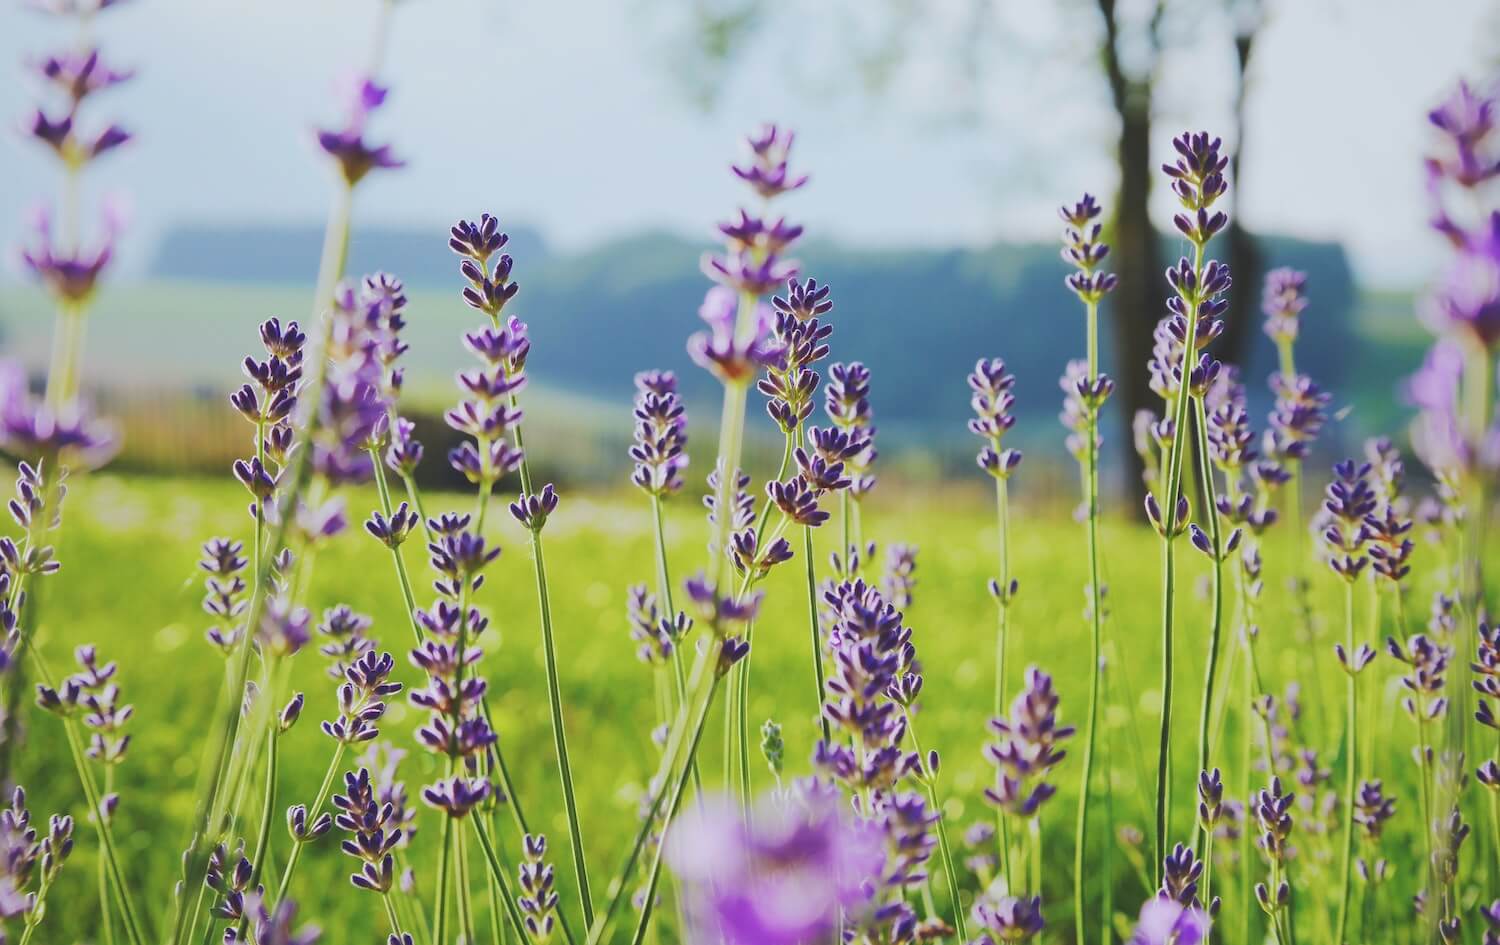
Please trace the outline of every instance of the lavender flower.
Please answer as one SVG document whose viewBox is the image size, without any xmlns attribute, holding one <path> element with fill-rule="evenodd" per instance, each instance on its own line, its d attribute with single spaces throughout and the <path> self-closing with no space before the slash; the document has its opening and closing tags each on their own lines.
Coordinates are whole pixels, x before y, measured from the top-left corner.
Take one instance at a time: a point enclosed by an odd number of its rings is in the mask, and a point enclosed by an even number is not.
<svg viewBox="0 0 1500 945">
<path fill-rule="evenodd" d="M 852 440 L 864 444 L 859 452 L 845 460 L 846 470 L 851 481 L 850 494 L 857 501 L 874 489 L 876 480 L 870 469 L 878 455 L 874 443 L 876 428 L 871 424 L 872 413 L 869 401 L 870 372 L 861 362 L 847 363 L 834 363 L 829 369 L 829 381 L 825 389 L 825 410 L 832 424 L 845 432 Z"/>
<path fill-rule="evenodd" d="M 787 945 L 826 941 L 833 932 L 842 910 L 856 910 L 869 898 L 865 885 L 884 859 L 878 837 L 840 814 L 836 800 L 814 796 L 797 803 L 763 807 L 747 822 L 732 805 L 701 805 L 672 823 L 666 838 L 667 856 L 683 888 L 690 921 L 707 936 L 721 939 L 728 945 Z"/>
<path fill-rule="evenodd" d="M 786 435 L 793 435 L 810 415 L 814 407 L 814 396 L 820 377 L 813 367 L 830 353 L 827 341 L 833 328 L 821 320 L 833 307 L 828 286 L 809 278 L 804 284 L 789 278 L 785 297 L 776 295 L 772 301 L 775 317 L 772 340 L 775 356 L 766 367 L 766 375 L 757 384 L 757 389 L 768 398 L 766 411 Z"/>
<path fill-rule="evenodd" d="M 1021 451 L 1003 448 L 1003 437 L 1014 425 L 1016 418 L 1011 412 L 1014 402 L 1014 376 L 1009 373 L 1002 359 L 977 360 L 974 371 L 968 375 L 967 381 L 972 393 L 970 402 L 976 416 L 967 422 L 969 431 L 987 442 L 977 456 L 978 466 L 998 478 L 1007 478 L 1021 462 Z"/>
<path fill-rule="evenodd" d="M 1370 538 L 1370 530 L 1365 522 L 1374 514 L 1377 502 L 1368 480 L 1370 464 L 1357 464 L 1352 459 L 1335 464 L 1333 481 L 1328 485 L 1323 508 L 1329 520 L 1322 536 L 1328 551 L 1328 563 L 1333 570 L 1349 582 L 1356 580 L 1370 560 L 1366 547 Z"/>
<path fill-rule="evenodd" d="M 874 588 L 859 580 L 843 582 L 825 593 L 825 601 L 836 618 L 828 634 L 833 661 L 826 683 L 824 716 L 834 727 L 851 734 L 854 746 L 820 741 L 815 749 L 814 764 L 854 792 L 891 791 L 902 777 L 920 768 L 920 758 L 902 748 L 907 724 L 899 701 L 892 696 L 901 692 L 906 674 L 917 671 L 910 630 L 902 624 L 902 615 Z"/>
<path fill-rule="evenodd" d="M 917 583 L 915 576 L 918 549 L 914 546 L 903 544 L 893 544 L 887 549 L 885 574 L 881 582 L 881 591 L 888 601 L 899 610 L 905 610 L 912 606 L 913 592 Z"/>
<path fill-rule="evenodd" d="M 118 450 L 119 438 L 113 425 L 96 418 L 86 404 L 75 400 L 55 408 L 32 396 L 27 389 L 24 371 L 14 362 L 0 361 L 0 451 L 18 460 L 24 460 L 37 471 L 73 469 L 95 469 L 105 464 Z"/>
<path fill-rule="evenodd" d="M 559 898 L 554 887 L 554 869 L 545 859 L 547 844 L 545 835 L 527 835 L 523 839 L 524 860 L 518 869 L 520 890 L 517 900 L 526 930 L 532 941 L 540 945 L 549 941 L 553 935 Z"/>
<path fill-rule="evenodd" d="M 49 210 L 40 207 L 32 216 L 30 244 L 20 251 L 21 262 L 35 279 L 60 303 L 79 310 L 92 300 L 102 276 L 113 260 L 116 240 L 123 228 L 123 218 L 118 211 L 109 208 L 103 216 L 100 238 L 91 246 L 75 245 L 69 248 L 54 238 Z"/>
<path fill-rule="evenodd" d="M 684 408 L 678 394 L 676 375 L 669 371 L 639 372 L 635 377 L 636 388 L 634 438 L 629 454 L 634 466 L 631 479 L 636 486 L 651 495 L 662 496 L 678 492 L 683 485 L 682 474 L 688 461 L 685 451 L 687 424 Z"/>
<path fill-rule="evenodd" d="M 726 384 L 745 383 L 761 368 L 774 364 L 782 353 L 770 331 L 773 321 L 770 308 L 759 301 L 747 302 L 748 314 L 742 313 L 742 303 L 734 291 L 724 286 L 717 286 L 708 290 L 698 313 L 709 329 L 693 334 L 689 340 L 688 351 L 694 362 Z M 767 291 L 787 278 L 779 273 L 761 291 Z"/>
<path fill-rule="evenodd" d="M 344 667 L 344 682 L 338 687 L 337 697 L 340 713 L 336 720 L 322 722 L 323 732 L 341 744 L 350 745 L 370 741 L 378 736 L 377 722 L 384 714 L 386 709 L 385 698 L 400 692 L 404 685 L 389 678 L 394 668 L 394 660 L 389 653 L 376 654 L 371 648 Z"/>
<path fill-rule="evenodd" d="M 395 157 L 389 145 L 372 145 L 366 139 L 365 134 L 367 121 L 385 102 L 389 90 L 366 77 L 355 77 L 347 82 L 344 123 L 342 128 L 318 130 L 316 138 L 320 147 L 335 160 L 347 185 L 351 188 L 356 185 L 372 170 L 404 167 L 404 162 Z"/>
<path fill-rule="evenodd" d="M 383 894 L 389 892 L 394 884 L 394 857 L 391 851 L 403 837 L 401 828 L 388 824 L 394 813 L 392 804 L 379 802 L 376 798 L 368 770 L 361 767 L 357 772 L 347 772 L 344 777 L 344 794 L 333 794 L 332 802 L 340 812 L 335 818 L 335 824 L 349 835 L 341 844 L 342 850 L 360 863 L 359 870 L 349 877 L 354 886 Z"/>
<path fill-rule="evenodd" d="M 1057 788 L 1046 780 L 1067 753 L 1059 746 L 1075 733 L 1074 727 L 1059 724 L 1057 714 L 1059 700 L 1054 690 L 1051 677 L 1034 666 L 1026 670 L 1025 688 L 1013 701 L 1009 716 L 991 720 L 990 727 L 998 739 L 985 748 L 985 756 L 997 769 L 997 779 L 994 785 L 984 790 L 986 803 L 1014 816 L 1025 818 L 1034 817 L 1042 804 L 1055 793 Z"/>
<path fill-rule="evenodd" d="M 1290 347 L 1298 337 L 1301 313 L 1306 309 L 1308 302 L 1305 295 L 1306 273 L 1286 267 L 1272 270 L 1266 274 L 1262 299 L 1262 310 L 1265 316 L 1264 331 L 1279 347 Z"/>
</svg>

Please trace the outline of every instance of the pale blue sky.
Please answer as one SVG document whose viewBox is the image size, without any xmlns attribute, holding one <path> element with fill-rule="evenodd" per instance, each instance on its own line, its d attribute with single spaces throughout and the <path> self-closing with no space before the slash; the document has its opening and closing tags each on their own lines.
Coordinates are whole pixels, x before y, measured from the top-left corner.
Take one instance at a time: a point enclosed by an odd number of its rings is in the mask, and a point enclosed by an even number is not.
<svg viewBox="0 0 1500 945">
<path fill-rule="evenodd" d="M 514 2 L 507 0 L 404 0 L 395 13 L 385 74 L 394 95 L 376 127 L 412 164 L 361 189 L 360 219 L 435 225 L 486 209 L 539 226 L 556 243 L 575 247 L 648 225 L 702 234 L 740 195 L 724 168 L 741 131 L 768 117 L 799 129 L 798 162 L 814 174 L 813 186 L 790 207 L 817 234 L 866 245 L 972 245 L 1003 237 L 1049 236 L 1057 229 L 1053 206 L 1084 189 L 1111 190 L 1109 113 L 1087 61 L 1095 27 L 1088 3 L 994 2 L 984 79 L 977 89 L 927 52 L 969 25 L 974 0 L 891 1 L 893 7 L 924 10 L 913 58 L 895 74 L 892 94 L 876 103 L 849 89 L 847 46 L 877 34 L 852 20 L 871 0 L 769 3 L 773 17 L 706 113 L 691 103 L 672 1 Z M 102 165 L 93 187 L 131 192 L 137 240 L 125 260 L 138 267 L 160 228 L 176 220 L 322 220 L 329 174 L 311 146 L 311 125 L 334 118 L 333 80 L 368 57 L 376 0 L 134 0 L 100 19 L 100 37 L 114 62 L 140 67 L 140 78 L 95 106 L 139 132 L 139 142 Z M 1346 241 L 1362 277 L 1380 284 L 1416 284 L 1440 256 L 1427 232 L 1418 163 L 1427 139 L 1423 113 L 1454 79 L 1500 57 L 1500 18 L 1485 0 L 1267 0 L 1272 15 L 1258 52 L 1244 214 L 1251 227 Z M 1230 65 L 1224 33 L 1212 16 L 1181 38 L 1158 95 L 1162 141 L 1181 126 L 1225 128 Z M 0 235 L 14 243 L 24 208 L 55 190 L 54 169 L 38 149 L 10 134 L 1 143 Z M 58 24 L 0 0 L 0 63 L 14 63 L 66 40 Z M 0 114 L 18 122 L 28 106 L 30 82 L 0 82 Z"/>
</svg>

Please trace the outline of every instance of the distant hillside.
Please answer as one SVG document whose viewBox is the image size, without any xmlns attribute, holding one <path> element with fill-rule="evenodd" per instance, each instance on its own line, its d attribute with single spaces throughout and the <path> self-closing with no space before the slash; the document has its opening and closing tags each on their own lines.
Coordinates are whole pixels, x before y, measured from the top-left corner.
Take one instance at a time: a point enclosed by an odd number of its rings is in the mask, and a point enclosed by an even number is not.
<svg viewBox="0 0 1500 945">
<path fill-rule="evenodd" d="M 1004 356 L 1017 376 L 1018 444 L 1055 450 L 1061 393 L 1056 382 L 1067 360 L 1082 354 L 1083 314 L 1061 283 L 1066 271 L 1054 245 L 997 244 L 983 249 L 857 250 L 814 241 L 801 254 L 804 272 L 833 286 L 833 359 L 866 361 L 874 373 L 873 402 L 886 446 L 921 446 L 966 464 L 968 395 L 963 377 L 980 356 Z M 717 401 L 714 381 L 689 363 L 684 340 L 701 326 L 696 313 L 708 284 L 697 268 L 704 244 L 661 233 L 641 233 L 576 253 L 551 252 L 536 231 L 512 229 L 515 276 L 523 287 L 511 310 L 530 323 L 538 353 L 531 372 L 540 386 L 616 405 L 628 404 L 633 373 L 649 366 L 678 370 L 695 416 Z M 136 300 L 115 293 L 113 305 L 141 306 L 149 322 L 178 324 L 177 337 L 197 355 L 192 363 L 231 366 L 255 317 L 301 310 L 319 253 L 316 227 L 199 226 L 176 229 L 163 240 L 152 271 L 152 289 Z M 353 241 L 350 272 L 388 269 L 405 279 L 412 291 L 410 378 L 417 389 L 433 383 L 447 395 L 446 379 L 463 358 L 453 335 L 465 321 L 455 263 L 442 230 L 386 229 L 363 228 Z M 1291 265 L 1308 271 L 1312 304 L 1305 318 L 1298 365 L 1335 391 L 1388 389 L 1393 380 L 1376 380 L 1347 353 L 1354 338 L 1355 291 L 1346 257 L 1339 246 L 1271 237 L 1262 241 L 1267 265 Z M 1264 381 L 1275 363 L 1270 344 L 1257 329 L 1247 380 L 1259 415 L 1269 399 Z M 1235 273 L 1235 291 L 1259 294 L 1261 275 Z M 1144 365 L 1116 366 L 1106 340 L 1103 367 L 1113 373 L 1144 370 Z M 168 383 L 189 368 L 179 359 L 154 376 Z M 1128 449 L 1128 437 L 1107 429 L 1112 448 Z M 1113 330 L 1106 306 L 1104 332 Z M 228 350 L 201 361 L 221 345 Z M 751 410 L 760 419 L 759 397 Z"/>
</svg>

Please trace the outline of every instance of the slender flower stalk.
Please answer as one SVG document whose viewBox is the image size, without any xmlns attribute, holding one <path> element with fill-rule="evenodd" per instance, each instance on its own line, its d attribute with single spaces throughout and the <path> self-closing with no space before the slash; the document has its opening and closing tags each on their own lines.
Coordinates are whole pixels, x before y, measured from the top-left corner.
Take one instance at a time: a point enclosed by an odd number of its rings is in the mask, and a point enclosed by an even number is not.
<svg viewBox="0 0 1500 945">
<path fill-rule="evenodd" d="M 1101 241 L 1102 225 L 1096 222 L 1102 211 L 1091 195 L 1086 194 L 1075 206 L 1059 208 L 1065 224 L 1063 259 L 1075 268 L 1066 284 L 1085 306 L 1087 359 L 1082 379 L 1070 377 L 1077 372 L 1071 367 L 1064 381 L 1067 400 L 1063 418 L 1072 431 L 1068 441 L 1072 453 L 1082 456 L 1089 563 L 1088 612 L 1091 646 L 1090 689 L 1075 835 L 1074 878 L 1074 934 L 1079 941 L 1087 940 L 1084 912 L 1085 868 L 1091 796 L 1097 741 L 1103 654 L 1102 626 L 1103 612 L 1099 540 L 1099 412 L 1113 389 L 1113 381 L 1100 373 L 1098 350 L 1098 307 L 1104 296 L 1116 286 L 1116 276 L 1098 269 L 1109 253 L 1109 245 Z M 1103 940 L 1107 942 L 1111 933 L 1111 918 L 1106 911 L 1102 923 Z M 1113 824 L 1106 822 L 1106 836 L 1113 836 Z"/>
<path fill-rule="evenodd" d="M 511 276 L 514 261 L 507 253 L 490 260 L 509 242 L 494 217 L 486 214 L 477 222 L 461 221 L 452 228 L 449 246 L 464 259 L 459 267 L 468 284 L 462 292 L 465 302 L 488 317 L 490 326 L 466 336 L 466 342 L 485 365 L 484 369 L 460 375 L 460 381 L 472 398 L 448 414 L 449 424 L 475 438 L 452 453 L 449 462 L 479 487 L 475 516 L 476 528 L 483 530 L 489 496 L 497 480 L 512 468 L 519 471 L 521 491 L 510 512 L 529 532 L 537 588 L 555 756 L 563 787 L 575 873 L 585 925 L 593 924 L 593 904 L 562 710 L 550 596 L 541 531 L 559 501 L 551 483 L 538 490 L 531 475 L 525 452 L 519 395 L 526 382 L 525 367 L 530 348 L 526 323 L 502 312 L 520 288 Z"/>
<path fill-rule="evenodd" d="M 1183 134 L 1172 142 L 1179 158 L 1163 168 L 1184 211 L 1174 216 L 1174 225 L 1194 246 L 1193 260 L 1182 259 L 1166 273 L 1175 293 L 1167 305 L 1171 313 L 1157 328 L 1157 348 L 1150 366 L 1153 388 L 1171 403 L 1171 416 L 1158 426 L 1166 457 L 1161 473 L 1166 488 L 1161 499 L 1148 492 L 1146 506 L 1148 516 L 1161 537 L 1163 582 L 1162 611 L 1162 703 L 1156 793 L 1155 840 L 1158 881 L 1165 850 L 1170 805 L 1172 709 L 1175 663 L 1175 540 L 1188 528 L 1189 506 L 1181 484 L 1189 436 L 1188 421 L 1192 388 L 1205 385 L 1217 364 L 1199 352 L 1223 330 L 1219 318 L 1228 303 L 1221 295 L 1229 286 L 1228 268 L 1215 261 L 1205 261 L 1205 250 L 1211 238 L 1228 224 L 1227 215 L 1211 208 L 1229 188 L 1223 174 L 1229 158 L 1221 153 L 1221 140 L 1200 132 Z"/>
<path fill-rule="evenodd" d="M 700 649 L 687 685 L 688 697 L 673 722 L 643 821 L 622 867 L 609 887 L 615 890 L 588 929 L 587 945 L 598 945 L 629 887 L 628 880 L 665 804 L 670 824 L 684 787 L 719 680 L 749 648 L 735 633 L 753 620 L 759 605 L 758 593 L 741 599 L 729 596 L 731 503 L 741 452 L 746 393 L 751 376 L 775 354 L 767 337 L 768 327 L 756 299 L 794 274 L 794 267 L 769 253 L 761 257 L 731 248 L 727 255 L 706 257 L 704 267 L 709 276 L 739 296 L 732 312 L 711 293 L 700 313 L 709 327 L 689 340 L 689 354 L 724 385 L 724 407 L 715 470 L 719 472 L 708 569 L 684 585 L 710 637 Z M 752 160 L 733 169 L 766 200 L 803 186 L 808 178 L 789 172 L 788 153 L 794 136 L 770 125 L 749 140 Z M 653 897 L 648 894 L 643 911 L 652 909 Z M 660 860 L 652 865 L 652 876 L 659 875 Z M 748 571 L 741 586 L 748 589 Z"/>
<path fill-rule="evenodd" d="M 341 177 L 325 231 L 312 308 L 312 321 L 323 326 L 321 342 L 311 357 L 311 372 L 290 427 L 303 433 L 302 448 L 291 451 L 292 457 L 282 480 L 279 501 L 260 564 L 254 576 L 244 627 L 259 627 L 268 605 L 267 585 L 273 563 L 284 546 L 313 470 L 311 442 L 317 430 L 328 375 L 327 359 L 333 335 L 333 320 L 325 314 L 335 299 L 335 289 L 344 272 L 348 253 L 353 195 L 357 184 L 373 170 L 402 166 L 387 146 L 371 146 L 365 139 L 366 120 L 385 102 L 386 90 L 369 79 L 359 82 L 348 104 L 347 124 L 343 130 L 319 132 L 318 143 L 336 165 Z M 209 759 L 192 821 L 193 829 L 184 858 L 184 890 L 201 886 L 201 877 L 205 874 L 214 824 L 219 823 L 226 798 L 221 790 L 239 733 L 239 703 L 247 680 L 250 654 L 249 633 L 241 633 L 228 667 L 228 686 L 221 717 L 210 742 Z M 178 897 L 169 942 L 183 945 L 198 917 Z"/>
</svg>

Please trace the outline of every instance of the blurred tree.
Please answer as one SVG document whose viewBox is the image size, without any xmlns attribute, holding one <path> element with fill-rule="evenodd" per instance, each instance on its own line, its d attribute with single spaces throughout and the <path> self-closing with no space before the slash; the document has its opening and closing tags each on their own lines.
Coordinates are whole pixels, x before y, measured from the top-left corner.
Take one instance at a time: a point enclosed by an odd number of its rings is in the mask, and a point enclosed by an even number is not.
<svg viewBox="0 0 1500 945">
<path fill-rule="evenodd" d="M 1057 0 L 1050 6 L 1028 4 L 1019 13 L 994 0 L 956 0 L 948 4 L 924 4 L 909 0 L 887 0 L 883 3 L 830 4 L 839 55 L 827 68 L 839 78 L 821 81 L 825 90 L 852 75 L 858 91 L 884 103 L 903 94 L 902 67 L 946 74 L 946 86 L 960 91 L 949 101 L 922 100 L 923 118 L 978 123 L 986 120 L 980 100 L 1002 81 L 995 63 L 1007 59 L 1020 63 L 1026 99 L 1050 93 L 1049 106 L 1100 93 L 1072 94 L 1074 82 L 1100 82 L 1116 125 L 1110 145 L 1119 175 L 1118 190 L 1111 202 L 1115 269 L 1121 284 L 1111 299 L 1112 372 L 1120 388 L 1115 401 L 1127 425 L 1137 409 L 1159 407 L 1144 368 L 1152 347 L 1152 329 L 1163 313 L 1163 240 L 1151 220 L 1149 205 L 1156 168 L 1152 153 L 1155 84 L 1168 51 L 1198 38 L 1197 26 L 1229 24 L 1234 54 L 1232 110 L 1235 194 L 1240 186 L 1240 154 L 1246 145 L 1246 112 L 1255 39 L 1264 20 L 1263 0 L 1169 3 L 1164 0 Z M 811 19 L 806 8 L 779 0 L 695 0 L 683 8 L 636 0 L 672 36 L 666 60 L 693 103 L 708 109 L 719 100 L 739 58 L 764 34 L 793 38 L 800 54 L 821 48 L 800 43 Z M 1225 361 L 1242 362 L 1251 346 L 1260 262 L 1255 240 L 1235 216 L 1224 251 L 1238 279 L 1226 332 L 1215 353 Z M 1092 125 L 1057 119 L 1058 129 L 1038 126 L 1035 110 L 1025 113 L 1028 138 L 1062 132 L 1067 137 L 1053 146 L 1076 154 Z M 1140 493 L 1139 460 L 1125 436 L 1110 445 L 1121 453 L 1129 471 L 1126 487 Z M 1048 70 L 1060 62 L 1076 74 L 1063 79 Z M 1037 22 L 1052 26 L 1052 39 L 1033 28 Z M 1169 17 L 1179 28 L 1163 29 Z M 1007 93 L 1018 87 L 1012 75 Z"/>
</svg>

